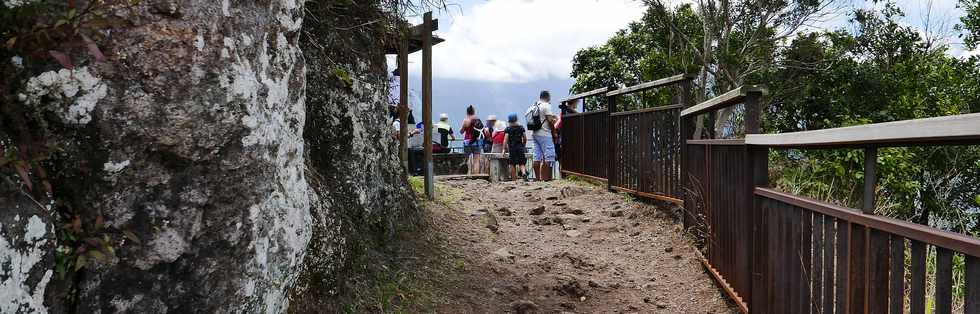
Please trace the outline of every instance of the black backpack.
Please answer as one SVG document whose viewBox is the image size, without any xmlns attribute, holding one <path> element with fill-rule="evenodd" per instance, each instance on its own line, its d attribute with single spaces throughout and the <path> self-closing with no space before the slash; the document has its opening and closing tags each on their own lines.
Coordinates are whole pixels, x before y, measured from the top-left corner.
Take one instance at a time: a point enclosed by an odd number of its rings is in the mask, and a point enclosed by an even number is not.
<svg viewBox="0 0 980 314">
<path fill-rule="evenodd" d="M 471 138 L 472 139 L 479 139 L 484 128 L 484 125 L 480 119 L 476 118 L 474 118 L 471 122 L 470 126 Z"/>
<path fill-rule="evenodd" d="M 525 117 L 527 122 L 527 129 L 531 131 L 536 131 L 542 129 L 542 123 L 540 115 L 540 111 L 539 102 L 535 102 L 532 106 L 532 109 L 527 112 Z"/>
</svg>

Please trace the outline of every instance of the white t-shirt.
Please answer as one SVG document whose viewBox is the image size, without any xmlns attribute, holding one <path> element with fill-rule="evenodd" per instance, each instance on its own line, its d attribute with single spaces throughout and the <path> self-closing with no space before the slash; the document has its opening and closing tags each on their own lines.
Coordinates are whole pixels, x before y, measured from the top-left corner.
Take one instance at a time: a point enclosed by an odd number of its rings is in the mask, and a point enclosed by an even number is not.
<svg viewBox="0 0 980 314">
<path fill-rule="evenodd" d="M 552 129 L 550 125 L 547 121 L 547 117 L 558 117 L 552 112 L 550 103 L 539 101 L 538 100 L 537 104 L 542 125 L 541 129 L 534 131 L 533 134 L 535 136 L 552 136 Z M 525 113 L 525 117 L 534 110 L 535 106 L 533 105 L 527 109 Z"/>
</svg>

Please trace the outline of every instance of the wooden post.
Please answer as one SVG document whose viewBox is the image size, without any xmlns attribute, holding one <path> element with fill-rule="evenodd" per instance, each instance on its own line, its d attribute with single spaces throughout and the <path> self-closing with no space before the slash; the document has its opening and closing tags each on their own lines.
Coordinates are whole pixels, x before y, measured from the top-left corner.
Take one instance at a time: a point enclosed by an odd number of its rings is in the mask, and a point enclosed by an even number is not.
<svg viewBox="0 0 980 314">
<path fill-rule="evenodd" d="M 876 201 L 875 191 L 876 183 L 876 170 L 877 148 L 872 146 L 865 149 L 864 180 L 864 194 L 862 211 L 866 214 L 873 214 Z"/>
<path fill-rule="evenodd" d="M 770 293 L 767 288 L 771 279 L 766 276 L 766 270 L 769 259 L 768 240 L 768 222 L 760 199 L 754 195 L 754 188 L 759 187 L 768 187 L 769 183 L 768 172 L 768 160 L 769 148 L 765 146 L 753 146 L 745 145 L 747 166 L 750 181 L 745 185 L 747 198 L 744 206 L 750 206 L 750 220 L 752 224 L 751 240 L 752 245 L 750 249 L 752 253 L 749 258 L 749 271 L 751 272 L 750 287 L 745 297 L 751 313 L 767 313 L 771 311 L 768 307 L 768 297 Z M 762 91 L 754 91 L 747 94 L 744 102 L 745 110 L 745 134 L 757 134 L 761 132 Z"/>
<path fill-rule="evenodd" d="M 432 13 L 427 11 L 424 16 L 422 36 L 423 56 L 422 60 L 423 108 L 423 121 L 425 173 L 424 179 L 426 196 L 431 200 L 434 199 L 434 183 L 432 147 L 432 135 L 433 131 L 432 116 L 432 36 L 433 26 Z"/>
<path fill-rule="evenodd" d="M 692 187 L 689 181 L 690 177 L 689 164 L 688 159 L 690 158 L 687 140 L 693 139 L 694 126 L 690 117 L 680 117 L 680 111 L 678 111 L 680 144 L 681 176 L 680 174 L 681 186 L 680 196 L 684 202 L 684 211 L 682 215 L 683 228 L 686 230 L 690 227 L 693 220 L 693 213 L 689 210 L 693 210 L 693 204 L 687 196 L 687 191 Z M 692 79 L 688 79 L 678 84 L 681 90 L 681 103 L 684 110 L 694 105 L 693 101 L 692 86 Z"/>
<path fill-rule="evenodd" d="M 617 106 L 616 100 L 616 96 L 607 96 L 607 126 L 608 130 L 607 145 L 607 189 L 614 192 L 613 188 L 618 182 L 618 177 L 617 172 L 618 162 L 616 152 L 618 141 L 617 135 L 618 133 L 613 114 L 616 110 Z M 609 88 L 607 94 L 613 91 L 617 88 L 614 86 Z"/>
<path fill-rule="evenodd" d="M 761 130 L 761 112 L 762 114 L 761 101 L 762 93 L 757 91 L 753 91 L 746 94 L 745 107 L 745 134 L 759 134 Z"/>
<path fill-rule="evenodd" d="M 874 287 L 871 280 L 881 280 L 881 276 L 887 281 L 887 262 L 889 253 L 887 247 L 889 243 L 888 237 L 880 232 L 855 224 L 852 233 L 852 241 L 856 240 L 859 242 L 852 242 L 852 251 L 851 255 L 852 265 L 850 280 L 852 284 L 852 309 L 862 309 L 867 312 L 870 308 L 874 308 L 876 312 L 883 312 L 886 308 L 881 299 L 887 302 L 887 288 L 883 295 L 881 287 Z M 862 212 L 866 214 L 874 214 L 875 198 L 877 147 L 870 146 L 865 149 L 864 178 L 864 190 Z M 874 265 L 874 269 L 868 269 L 870 265 Z M 861 239 L 865 243 L 860 243 Z"/>
<path fill-rule="evenodd" d="M 408 63 L 408 40 L 407 36 L 412 36 L 408 31 L 402 33 L 399 45 L 399 51 L 397 59 L 397 63 L 399 74 L 399 97 L 400 95 L 399 110 L 400 127 L 399 132 L 399 155 L 404 168 L 408 174 L 410 171 L 408 159 L 408 149 L 407 145 L 408 135 L 408 100 L 409 96 Z"/>
</svg>

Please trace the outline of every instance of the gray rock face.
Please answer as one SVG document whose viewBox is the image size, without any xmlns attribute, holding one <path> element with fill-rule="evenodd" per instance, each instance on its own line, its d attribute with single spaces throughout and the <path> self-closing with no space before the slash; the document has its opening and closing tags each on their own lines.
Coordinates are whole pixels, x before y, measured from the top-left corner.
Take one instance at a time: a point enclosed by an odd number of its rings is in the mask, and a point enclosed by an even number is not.
<svg viewBox="0 0 980 314">
<path fill-rule="evenodd" d="M 96 74 L 109 90 L 92 110 L 93 119 L 88 128 L 97 130 L 106 158 L 101 170 L 102 181 L 90 199 L 94 208 L 100 209 L 113 230 L 130 230 L 141 239 L 141 244 L 122 245 L 117 260 L 93 267 L 82 277 L 78 308 L 79 312 L 283 312 L 288 305 L 287 290 L 295 282 L 311 236 L 311 193 L 304 173 L 305 61 L 297 43 L 303 13 L 301 1 L 240 2 L 228 1 L 149 1 L 130 19 L 143 21 L 135 27 L 114 33 L 116 60 L 96 67 Z"/>
<path fill-rule="evenodd" d="M 52 136 L 60 150 L 51 172 L 55 198 L 71 205 L 39 205 L 17 193 L 16 180 L 0 181 L 0 313 L 67 312 L 90 313 L 250 313 L 323 312 L 343 290 L 346 277 L 363 255 L 388 240 L 399 226 L 412 223 L 417 206 L 400 165 L 386 114 L 387 79 L 379 29 L 371 28 L 341 34 L 328 23 L 338 16 L 322 16 L 317 23 L 303 22 L 304 5 L 335 6 L 296 0 L 248 1 L 153 0 L 139 2 L 135 10 L 118 13 L 133 26 L 113 30 L 108 61 L 41 73 L 28 80 L 19 101 L 53 119 Z M 86 226 L 103 216 L 104 228 L 90 232 L 109 243 L 114 252 L 99 260 L 87 260 L 82 269 L 61 279 L 53 273 L 58 259 L 76 250 L 61 238 L 67 214 L 78 215 Z M 382 17 L 376 4 L 357 4 L 350 14 Z M 300 28 L 310 28 L 318 42 L 302 38 Z"/>
<path fill-rule="evenodd" d="M 397 143 L 394 139 L 390 120 L 387 116 L 387 71 L 382 46 L 385 35 L 378 27 L 351 27 L 345 23 L 360 24 L 356 21 L 383 19 L 376 3 L 367 0 L 340 4 L 308 3 L 308 11 L 318 15 L 318 19 L 305 19 L 303 29 L 309 35 L 300 40 L 308 64 L 307 121 L 305 132 L 309 181 L 316 195 L 310 209 L 313 219 L 313 235 L 301 278 L 291 295 L 291 313 L 318 313 L 342 311 L 341 297 L 351 293 L 346 285 L 357 279 L 353 275 L 362 269 L 357 264 L 377 262 L 366 259 L 367 254 L 385 245 L 399 228 L 414 224 L 418 207 L 398 160 Z M 337 28 L 351 29 L 337 33 Z"/>
<path fill-rule="evenodd" d="M 54 275 L 54 232 L 49 213 L 37 205 L 26 196 L 20 193 L 12 181 L 0 179 L 0 313 L 42 313 L 47 311 L 44 301 L 45 292 Z"/>
<path fill-rule="evenodd" d="M 32 213 L 18 200 L 2 199 L 0 255 L 3 260 L 21 260 L 16 269 L 4 269 L 1 306 L 17 306 L 14 312 L 43 312 L 42 299 L 55 312 L 75 310 L 80 313 L 248 312 L 281 313 L 288 307 L 288 291 L 296 282 L 312 234 L 310 205 L 316 201 L 306 179 L 304 138 L 306 66 L 298 41 L 303 14 L 302 1 L 141 1 L 134 11 L 121 11 L 117 17 L 131 22 L 133 26 L 113 30 L 109 61 L 67 70 L 44 72 L 29 80 L 21 100 L 58 117 L 56 133 L 65 153 L 64 169 L 56 169 L 56 197 L 69 198 L 76 212 L 87 220 L 102 215 L 106 226 L 99 235 L 109 238 L 116 253 L 101 261 L 93 261 L 80 272 L 46 293 L 44 284 L 51 278 L 52 226 L 42 213 Z M 139 241 L 127 241 L 126 233 L 135 234 Z"/>
</svg>

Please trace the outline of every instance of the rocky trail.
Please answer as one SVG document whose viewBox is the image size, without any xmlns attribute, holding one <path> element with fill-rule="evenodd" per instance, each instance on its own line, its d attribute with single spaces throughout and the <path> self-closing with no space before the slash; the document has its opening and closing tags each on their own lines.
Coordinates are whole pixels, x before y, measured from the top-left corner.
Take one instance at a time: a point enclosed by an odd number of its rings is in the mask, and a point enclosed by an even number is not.
<svg viewBox="0 0 980 314">
<path fill-rule="evenodd" d="M 726 313 L 735 311 L 698 262 L 692 244 L 667 212 L 583 182 L 561 181 L 546 183 L 515 182 L 492 184 L 482 180 L 440 180 L 437 184 L 438 201 L 426 203 L 427 212 L 431 217 L 431 230 L 441 242 L 437 244 L 449 259 L 447 269 L 432 268 L 426 277 L 435 282 L 428 294 L 435 296 L 425 311 L 441 313 Z M 429 257 L 411 257 L 416 263 Z M 423 248 L 413 254 L 427 254 Z"/>
</svg>

